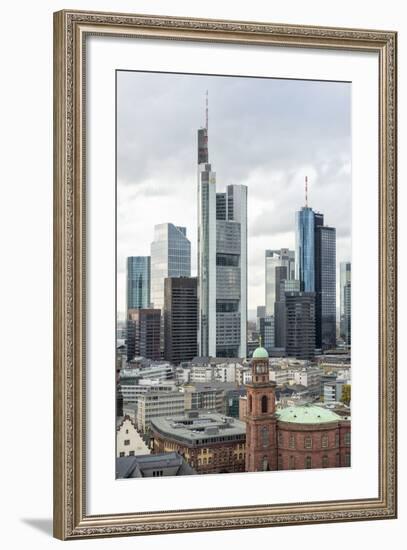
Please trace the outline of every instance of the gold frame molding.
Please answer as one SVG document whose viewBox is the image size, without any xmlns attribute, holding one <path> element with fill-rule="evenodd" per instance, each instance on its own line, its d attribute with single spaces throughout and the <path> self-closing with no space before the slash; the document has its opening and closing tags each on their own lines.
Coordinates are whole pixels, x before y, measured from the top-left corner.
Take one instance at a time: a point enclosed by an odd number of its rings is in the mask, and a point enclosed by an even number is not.
<svg viewBox="0 0 407 550">
<path fill-rule="evenodd" d="M 396 161 L 396 61 L 397 33 L 389 31 L 365 30 L 142 15 L 87 12 L 64 10 L 54 14 L 54 536 L 61 539 L 261 527 L 298 524 L 395 518 L 397 513 L 396 384 L 396 313 Z M 377 52 L 379 61 L 379 195 L 378 205 L 379 227 L 379 464 L 379 493 L 377 498 L 356 500 L 186 510 L 161 512 L 92 516 L 86 515 L 85 470 L 85 329 L 86 325 L 85 262 L 85 217 L 86 205 L 84 155 L 84 52 L 86 36 L 91 34 L 229 43 L 257 44 Z"/>
</svg>

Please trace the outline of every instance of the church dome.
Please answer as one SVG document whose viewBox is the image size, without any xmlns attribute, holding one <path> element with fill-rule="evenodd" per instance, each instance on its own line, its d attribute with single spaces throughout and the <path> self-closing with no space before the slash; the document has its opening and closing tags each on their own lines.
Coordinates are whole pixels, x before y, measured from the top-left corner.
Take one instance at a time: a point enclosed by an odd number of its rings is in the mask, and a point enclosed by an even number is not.
<svg viewBox="0 0 407 550">
<path fill-rule="evenodd" d="M 252 357 L 254 358 L 252 359 L 268 359 L 269 357 L 269 355 L 266 349 L 262 347 L 257 347 L 254 352 Z"/>
</svg>

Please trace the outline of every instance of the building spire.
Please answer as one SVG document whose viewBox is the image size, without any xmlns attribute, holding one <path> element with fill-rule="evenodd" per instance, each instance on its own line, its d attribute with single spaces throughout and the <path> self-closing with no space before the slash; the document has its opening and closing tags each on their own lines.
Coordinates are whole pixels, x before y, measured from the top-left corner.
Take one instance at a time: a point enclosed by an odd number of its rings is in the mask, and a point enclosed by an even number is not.
<svg viewBox="0 0 407 550">
<path fill-rule="evenodd" d="M 209 117 L 208 100 L 208 90 L 206 90 L 206 101 L 205 106 L 206 104 L 205 113 L 205 127 L 208 133 L 208 125 Z"/>
<path fill-rule="evenodd" d="M 308 207 L 308 178 L 309 177 L 305 176 L 305 207 Z"/>
</svg>

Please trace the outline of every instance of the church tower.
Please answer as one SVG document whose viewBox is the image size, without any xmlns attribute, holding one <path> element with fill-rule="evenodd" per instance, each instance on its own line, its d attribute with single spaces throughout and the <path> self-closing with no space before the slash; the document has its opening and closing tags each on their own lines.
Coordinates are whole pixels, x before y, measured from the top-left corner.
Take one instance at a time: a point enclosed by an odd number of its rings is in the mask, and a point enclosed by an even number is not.
<svg viewBox="0 0 407 550">
<path fill-rule="evenodd" d="M 251 365 L 252 369 L 252 382 L 246 385 L 247 389 L 246 439 L 246 471 L 251 472 L 258 471 L 277 470 L 276 437 L 275 398 L 275 382 L 270 381 L 269 376 L 269 358 L 267 350 L 262 347 L 258 347 L 254 352 Z"/>
</svg>

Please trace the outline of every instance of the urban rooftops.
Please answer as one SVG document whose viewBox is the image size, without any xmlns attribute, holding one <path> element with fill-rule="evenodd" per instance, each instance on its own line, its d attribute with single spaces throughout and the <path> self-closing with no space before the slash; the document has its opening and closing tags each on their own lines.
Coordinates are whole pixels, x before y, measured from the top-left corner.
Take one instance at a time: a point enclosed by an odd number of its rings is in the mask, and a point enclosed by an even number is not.
<svg viewBox="0 0 407 550">
<path fill-rule="evenodd" d="M 180 415 L 169 417 L 151 418 L 151 429 L 168 438 L 192 445 L 196 445 L 220 442 L 221 441 L 245 439 L 246 427 L 245 423 L 235 418 L 229 417 L 218 413 L 201 410 L 202 411 L 191 411 L 184 415 Z"/>
</svg>

